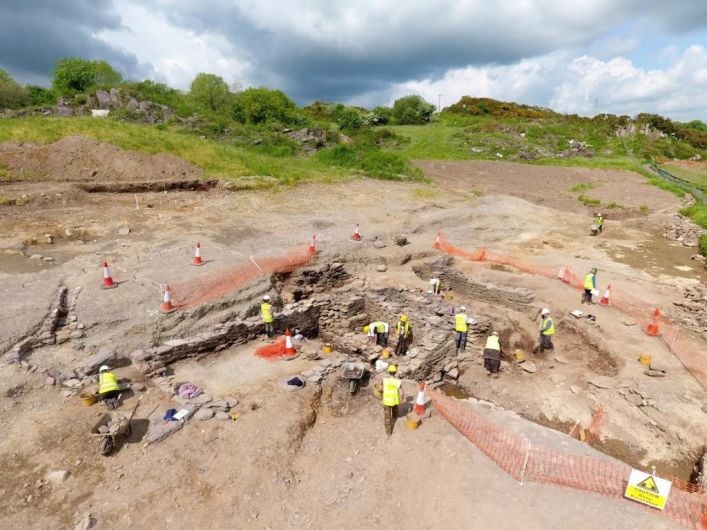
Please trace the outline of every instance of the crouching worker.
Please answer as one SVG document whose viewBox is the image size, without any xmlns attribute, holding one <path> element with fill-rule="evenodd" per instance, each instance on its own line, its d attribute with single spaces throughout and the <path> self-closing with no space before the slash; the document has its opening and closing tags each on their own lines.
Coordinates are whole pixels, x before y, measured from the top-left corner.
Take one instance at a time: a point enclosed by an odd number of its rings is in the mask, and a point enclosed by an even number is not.
<svg viewBox="0 0 707 530">
<path fill-rule="evenodd" d="M 498 332 L 495 331 L 487 338 L 483 353 L 484 359 L 484 366 L 487 371 L 487 375 L 489 376 L 493 375 L 494 378 L 498 378 L 501 360 L 501 354 L 500 341 Z"/>
<path fill-rule="evenodd" d="M 118 407 L 118 398 L 121 392 L 117 377 L 113 372 L 111 372 L 108 366 L 104 365 L 99 368 L 99 396 L 101 400 L 105 402 L 107 407 L 111 409 Z"/>
<path fill-rule="evenodd" d="M 401 386 L 401 381 L 397 376 L 397 369 L 394 364 L 390 364 L 387 369 L 387 375 L 383 380 L 383 394 L 382 398 L 384 413 L 384 422 L 386 433 L 392 436 L 394 422 L 397 417 L 398 406 L 402 401 L 403 398 Z"/>
</svg>

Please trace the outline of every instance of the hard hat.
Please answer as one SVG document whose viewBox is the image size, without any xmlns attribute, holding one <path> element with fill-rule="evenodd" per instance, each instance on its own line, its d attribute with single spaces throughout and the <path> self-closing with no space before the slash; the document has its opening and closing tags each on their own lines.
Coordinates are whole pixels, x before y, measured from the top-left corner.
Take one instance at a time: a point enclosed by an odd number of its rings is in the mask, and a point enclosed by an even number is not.
<svg viewBox="0 0 707 530">
<path fill-rule="evenodd" d="M 598 213 L 597 216 L 601 217 L 604 215 L 602 213 Z"/>
<path fill-rule="evenodd" d="M 543 308 L 541 311 L 541 315 L 543 315 L 550 314 L 550 310 L 547 308 Z"/>
<path fill-rule="evenodd" d="M 404 322 L 407 321 L 407 315 L 403 314 L 400 316 L 400 320 Z"/>
<path fill-rule="evenodd" d="M 263 298 L 264 301 L 268 301 L 270 300 L 270 296 L 268 295 L 264 295 Z"/>
<path fill-rule="evenodd" d="M 370 326 L 368 325 L 364 326 L 363 329 L 364 333 L 368 333 L 370 330 Z"/>
<path fill-rule="evenodd" d="M 387 372 L 390 373 L 396 373 L 397 371 L 397 369 L 395 365 L 394 364 L 390 364 L 387 368 Z"/>
<path fill-rule="evenodd" d="M 459 308 L 461 312 L 465 312 L 466 311 L 466 307 L 464 306 L 462 306 Z"/>
<path fill-rule="evenodd" d="M 109 369 L 110 368 L 106 365 L 102 365 L 99 369 L 99 373 L 104 371 L 108 371 Z"/>
<path fill-rule="evenodd" d="M 492 335 L 497 336 L 499 336 L 499 333 L 497 331 L 493 331 L 492 334 Z"/>
</svg>

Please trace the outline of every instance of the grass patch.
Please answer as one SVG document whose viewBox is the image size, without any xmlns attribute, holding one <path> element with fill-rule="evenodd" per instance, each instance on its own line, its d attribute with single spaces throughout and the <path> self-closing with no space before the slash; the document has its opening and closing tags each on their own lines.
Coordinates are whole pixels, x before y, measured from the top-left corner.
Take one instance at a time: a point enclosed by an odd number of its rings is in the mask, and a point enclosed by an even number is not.
<svg viewBox="0 0 707 530">
<path fill-rule="evenodd" d="M 701 227 L 707 230 L 707 206 L 695 203 L 691 206 L 681 209 L 680 213 L 688 217 Z M 701 254 L 707 256 L 707 234 L 705 234 L 700 237 L 699 246 Z"/>
<path fill-rule="evenodd" d="M 582 194 L 578 196 L 578 200 L 582 203 L 587 206 L 596 206 L 601 205 L 601 201 L 597 199 L 594 199 L 583 194 Z"/>
<path fill-rule="evenodd" d="M 672 164 L 662 164 L 657 167 L 669 173 L 694 183 L 704 188 L 707 188 L 707 165 L 696 165 L 693 167 L 685 167 Z"/>
<path fill-rule="evenodd" d="M 590 182 L 586 182 L 588 183 L 579 183 L 572 186 L 569 189 L 570 192 L 581 192 L 593 189 L 595 186 L 595 184 Z"/>
<path fill-rule="evenodd" d="M 653 185 L 671 193 L 680 198 L 685 197 L 685 190 L 678 185 L 655 176 L 648 176 L 648 182 Z"/>
<path fill-rule="evenodd" d="M 613 201 L 603 206 L 603 208 L 608 209 L 618 209 L 623 208 L 623 206 Z"/>
<path fill-rule="evenodd" d="M 645 204 L 641 204 L 639 207 L 639 212 L 643 214 L 647 214 L 650 212 L 650 208 L 646 205 Z"/>
</svg>

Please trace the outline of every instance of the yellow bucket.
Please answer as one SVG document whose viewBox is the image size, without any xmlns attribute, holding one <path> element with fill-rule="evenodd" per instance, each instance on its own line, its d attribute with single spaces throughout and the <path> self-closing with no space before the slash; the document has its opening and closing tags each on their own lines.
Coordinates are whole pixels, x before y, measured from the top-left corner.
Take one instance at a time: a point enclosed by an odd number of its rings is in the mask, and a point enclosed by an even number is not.
<svg viewBox="0 0 707 530">
<path fill-rule="evenodd" d="M 390 350 L 386 348 L 382 352 L 381 358 L 386 359 L 390 358 L 391 354 Z"/>
<path fill-rule="evenodd" d="M 83 404 L 87 406 L 91 406 L 95 404 L 98 400 L 98 394 L 94 394 L 82 393 L 79 396 Z"/>
<path fill-rule="evenodd" d="M 324 353 L 329 354 L 333 352 L 333 347 L 331 343 L 324 343 L 322 348 Z"/>
<path fill-rule="evenodd" d="M 648 366 L 651 364 L 652 358 L 650 355 L 642 354 L 644 355 L 640 355 L 639 359 L 638 359 L 640 363 L 646 366 Z"/>
<path fill-rule="evenodd" d="M 525 353 L 523 350 L 517 349 L 514 352 L 514 356 L 517 362 L 520 363 L 524 362 L 526 360 Z"/>
<path fill-rule="evenodd" d="M 406 420 L 406 424 L 409 429 L 414 430 L 418 428 L 421 422 L 421 420 L 419 416 L 413 413 L 408 415 Z"/>
</svg>

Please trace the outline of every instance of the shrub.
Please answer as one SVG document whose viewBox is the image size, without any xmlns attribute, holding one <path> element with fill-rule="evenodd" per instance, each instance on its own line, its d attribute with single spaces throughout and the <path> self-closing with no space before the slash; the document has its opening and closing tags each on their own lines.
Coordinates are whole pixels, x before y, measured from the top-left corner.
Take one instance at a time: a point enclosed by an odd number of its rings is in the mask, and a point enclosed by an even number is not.
<svg viewBox="0 0 707 530">
<path fill-rule="evenodd" d="M 58 95 L 72 95 L 78 93 L 83 93 L 95 88 L 108 88 L 118 85 L 123 78 L 111 65 L 104 61 L 92 61 L 74 57 L 59 59 L 55 65 L 52 87 Z"/>
<path fill-rule="evenodd" d="M 435 109 L 434 105 L 428 103 L 418 95 L 410 95 L 398 99 L 394 103 L 392 111 L 392 115 L 397 124 L 421 124 L 428 123 Z"/>
<path fill-rule="evenodd" d="M 377 106 L 367 115 L 366 120 L 368 124 L 373 125 L 385 125 L 389 123 L 392 116 L 392 109 L 387 107 L 381 106 Z"/>
<path fill-rule="evenodd" d="M 39 106 L 48 106 L 56 104 L 57 96 L 53 91 L 36 85 L 28 85 L 26 88 L 28 94 L 32 105 Z"/>
<path fill-rule="evenodd" d="M 31 101 L 31 100 L 26 90 L 20 85 L 8 74 L 4 70 L 0 69 L 0 109 L 7 108 L 20 108 L 28 105 Z"/>
<path fill-rule="evenodd" d="M 279 90 L 272 90 L 265 88 L 250 88 L 236 95 L 232 110 L 233 118 L 239 122 L 257 124 L 275 121 L 288 126 L 301 126 L 307 123 L 304 116 L 291 99 L 283 92 Z"/>
<path fill-rule="evenodd" d="M 359 111 L 352 107 L 345 107 L 341 105 L 335 109 L 334 115 L 337 125 L 343 130 L 352 130 L 360 128 L 364 123 L 363 117 Z"/>
<path fill-rule="evenodd" d="M 221 77 L 214 74 L 204 73 L 199 73 L 192 82 L 190 88 L 190 96 L 195 103 L 203 108 L 218 112 L 226 109 L 231 94 L 228 85 Z"/>
</svg>

